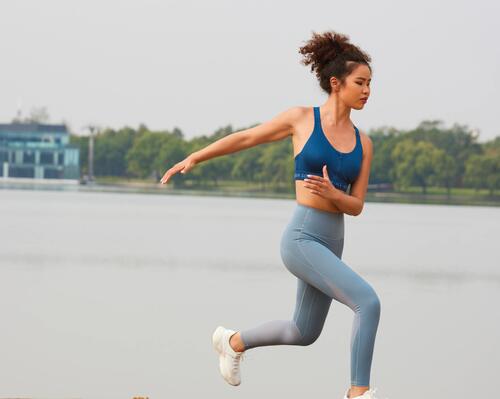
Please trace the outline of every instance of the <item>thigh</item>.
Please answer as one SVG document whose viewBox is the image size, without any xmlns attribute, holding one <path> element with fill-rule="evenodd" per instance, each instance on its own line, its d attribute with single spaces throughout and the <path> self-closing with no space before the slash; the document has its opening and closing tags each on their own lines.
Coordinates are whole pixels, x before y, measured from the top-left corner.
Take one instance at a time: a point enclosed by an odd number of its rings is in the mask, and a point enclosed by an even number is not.
<svg viewBox="0 0 500 399">
<path fill-rule="evenodd" d="M 294 256 L 293 262 L 289 262 L 289 270 L 299 278 L 316 288 L 324 294 L 348 306 L 354 310 L 358 307 L 360 302 L 365 298 L 375 294 L 373 288 L 357 273 L 337 256 L 335 252 L 326 246 L 314 240 L 302 240 L 295 241 Z"/>
<path fill-rule="evenodd" d="M 328 314 L 332 298 L 325 294 L 315 287 L 304 281 L 298 278 L 297 281 L 297 285 L 296 304 L 293 319 L 300 331 L 302 336 L 307 339 L 314 339 L 319 336 L 323 328 L 326 318 Z"/>
</svg>

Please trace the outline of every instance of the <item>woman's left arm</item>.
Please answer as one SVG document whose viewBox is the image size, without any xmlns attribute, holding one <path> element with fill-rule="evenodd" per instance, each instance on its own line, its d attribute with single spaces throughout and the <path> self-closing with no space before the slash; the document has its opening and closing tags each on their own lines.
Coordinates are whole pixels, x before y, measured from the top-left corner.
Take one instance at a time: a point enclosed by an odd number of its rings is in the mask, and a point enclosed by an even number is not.
<svg viewBox="0 0 500 399">
<path fill-rule="evenodd" d="M 365 197 L 367 189 L 373 152 L 373 145 L 371 140 L 368 135 L 363 134 L 364 138 L 363 143 L 363 155 L 361 169 L 356 181 L 352 184 L 350 194 L 347 194 L 333 186 L 328 176 L 326 165 L 323 168 L 323 177 L 310 175 L 308 179 L 303 179 L 309 184 L 305 187 L 313 188 L 312 193 L 319 195 L 332 201 L 339 210 L 350 215 L 355 216 L 359 215 L 363 209 Z"/>
</svg>

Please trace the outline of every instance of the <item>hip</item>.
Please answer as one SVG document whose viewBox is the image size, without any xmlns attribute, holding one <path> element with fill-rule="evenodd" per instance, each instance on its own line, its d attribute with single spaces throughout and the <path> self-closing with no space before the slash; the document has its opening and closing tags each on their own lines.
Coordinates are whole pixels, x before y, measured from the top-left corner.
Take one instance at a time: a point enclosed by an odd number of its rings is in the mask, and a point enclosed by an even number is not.
<svg viewBox="0 0 500 399">
<path fill-rule="evenodd" d="M 314 240 L 326 246 L 331 249 L 338 248 L 339 241 L 343 242 L 344 236 L 344 213 L 340 212 L 331 212 L 322 210 L 298 203 L 296 203 L 292 216 L 285 228 L 282 235 L 281 245 L 289 245 L 296 241 L 309 240 Z"/>
</svg>

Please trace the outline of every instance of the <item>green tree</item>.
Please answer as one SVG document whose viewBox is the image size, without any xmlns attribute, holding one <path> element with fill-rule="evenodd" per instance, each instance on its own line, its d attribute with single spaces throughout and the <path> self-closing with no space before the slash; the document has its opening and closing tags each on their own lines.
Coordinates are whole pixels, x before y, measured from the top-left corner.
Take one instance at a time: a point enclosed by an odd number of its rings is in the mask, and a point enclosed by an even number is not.
<svg viewBox="0 0 500 399">
<path fill-rule="evenodd" d="M 235 159 L 231 173 L 231 177 L 235 179 L 251 182 L 256 180 L 256 175 L 260 169 L 260 165 L 259 160 L 261 156 L 262 152 L 262 148 L 259 146 L 254 146 L 256 147 L 249 148 L 238 153 Z"/>
<path fill-rule="evenodd" d="M 202 163 L 197 166 L 198 172 L 206 179 L 212 180 L 216 187 L 218 185 L 220 180 L 229 180 L 231 176 L 231 172 L 235 159 L 231 154 L 227 154 L 222 156 L 216 157 Z"/>
<path fill-rule="evenodd" d="M 255 175 L 261 182 L 265 189 L 268 182 L 272 188 L 279 189 L 280 185 L 285 185 L 285 189 L 290 189 L 293 182 L 293 178 L 294 164 L 292 155 L 293 153 L 292 145 L 290 140 L 284 140 L 277 142 L 262 144 L 263 151 L 259 159 L 260 170 Z"/>
<path fill-rule="evenodd" d="M 127 165 L 126 156 L 128 152 L 132 147 L 136 133 L 132 128 L 124 128 L 118 131 L 107 129 L 96 136 L 94 142 L 94 170 L 96 176 L 127 176 Z"/>
<path fill-rule="evenodd" d="M 160 173 L 161 173 L 155 161 L 158 157 L 163 144 L 169 139 L 168 135 L 162 132 L 158 132 L 142 131 L 134 141 L 132 148 L 129 151 L 126 156 L 127 166 L 127 172 L 132 176 L 143 178 L 150 177 L 157 179 Z"/>
<path fill-rule="evenodd" d="M 401 139 L 400 133 L 395 129 L 390 127 L 388 128 L 381 128 L 370 131 L 369 135 L 373 143 L 373 153 L 374 153 L 370 170 L 370 183 L 374 184 L 385 183 L 391 183 L 392 181 L 391 172 L 394 166 L 394 162 L 391 153 L 394 147 Z"/>
<path fill-rule="evenodd" d="M 416 142 L 411 139 L 405 139 L 396 145 L 392 152 L 392 156 L 394 163 L 393 175 L 396 184 L 399 188 L 404 189 L 409 187 L 415 184 L 422 188 L 422 193 L 427 194 L 427 188 L 431 182 L 435 181 L 438 169 L 437 165 L 440 161 L 440 157 L 444 157 L 444 152 L 436 148 L 433 144 L 423 141 Z"/>
<path fill-rule="evenodd" d="M 490 195 L 493 195 L 495 191 L 500 189 L 500 152 L 490 151 L 482 155 L 473 154 L 468 160 L 466 164 L 465 180 L 466 184 L 476 189 L 485 188 L 489 190 Z"/>
<path fill-rule="evenodd" d="M 442 150 L 455 160 L 455 165 L 454 174 L 451 178 L 453 182 L 449 183 L 453 186 L 461 186 L 463 183 L 463 176 L 465 172 L 465 163 L 470 155 L 481 153 L 481 145 L 477 142 L 478 134 L 466 125 L 455 124 L 449 129 L 444 129 L 442 120 L 424 120 L 418 125 L 416 129 L 408 131 L 405 135 L 406 138 L 410 138 L 416 141 L 424 141 L 432 143 L 434 146 Z"/>
<path fill-rule="evenodd" d="M 450 197 L 451 193 L 451 188 L 453 184 L 454 179 L 456 175 L 457 168 L 457 164 L 455 160 L 450 156 L 446 154 L 443 150 L 438 149 L 435 155 L 435 164 L 434 162 L 435 171 L 433 175 L 431 175 L 430 182 L 439 186 L 445 187 L 447 191 L 447 196 Z"/>
</svg>

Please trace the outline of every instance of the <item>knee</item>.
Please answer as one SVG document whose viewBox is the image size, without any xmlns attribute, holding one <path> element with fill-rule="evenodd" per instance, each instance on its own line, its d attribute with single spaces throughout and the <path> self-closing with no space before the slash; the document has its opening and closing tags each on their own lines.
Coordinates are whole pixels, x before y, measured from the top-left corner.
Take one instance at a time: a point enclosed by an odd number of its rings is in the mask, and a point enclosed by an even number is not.
<svg viewBox="0 0 500 399">
<path fill-rule="evenodd" d="M 313 331 L 304 331 L 303 326 L 301 327 L 294 322 L 293 323 L 293 331 L 289 331 L 288 338 L 288 342 L 291 344 L 301 346 L 307 346 L 313 344 L 318 338 L 321 332 Z"/>
<path fill-rule="evenodd" d="M 289 324 L 286 329 L 285 329 L 281 338 L 281 342 L 284 344 L 289 345 L 302 345 L 303 340 L 303 336 L 302 333 L 294 321 L 290 321 Z"/>
<path fill-rule="evenodd" d="M 380 299 L 377 294 L 373 291 L 372 292 L 365 300 L 363 304 L 363 307 L 364 311 L 378 318 L 380 316 L 381 310 L 381 304 Z"/>
<path fill-rule="evenodd" d="M 307 335 L 303 337 L 300 343 L 301 346 L 307 346 L 311 345 L 318 339 L 319 335 Z"/>
<path fill-rule="evenodd" d="M 319 337 L 321 333 L 320 329 L 319 331 L 310 331 L 306 332 L 300 336 L 302 337 L 300 343 L 301 346 L 308 346 L 313 344 Z"/>
<path fill-rule="evenodd" d="M 352 309 L 356 312 L 360 312 L 366 315 L 370 315 L 374 316 L 378 318 L 380 315 L 381 307 L 381 303 L 379 298 L 375 291 L 370 287 L 366 289 L 360 296 L 355 303 L 356 303 L 356 307 Z"/>
</svg>

